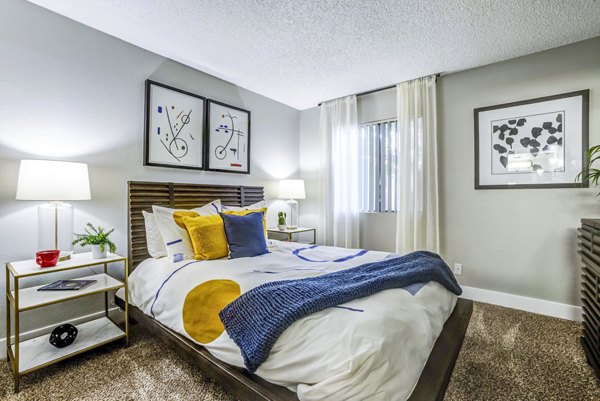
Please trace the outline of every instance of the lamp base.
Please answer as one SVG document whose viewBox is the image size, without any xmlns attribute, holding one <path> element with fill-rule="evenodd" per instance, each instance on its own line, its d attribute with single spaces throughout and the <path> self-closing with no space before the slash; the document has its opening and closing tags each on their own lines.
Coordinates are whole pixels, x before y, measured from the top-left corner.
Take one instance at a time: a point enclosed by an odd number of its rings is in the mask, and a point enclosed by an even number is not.
<svg viewBox="0 0 600 401">
<path fill-rule="evenodd" d="M 68 260 L 73 252 L 72 238 L 73 240 L 73 208 L 70 204 L 61 202 L 50 202 L 45 204 L 40 205 L 38 209 L 38 246 L 39 250 L 45 250 L 56 249 L 61 251 L 59 260 Z"/>
<path fill-rule="evenodd" d="M 286 228 L 289 229 L 297 229 L 298 227 L 298 202 L 295 200 L 291 199 L 287 201 L 286 202 L 290 208 L 289 219 L 287 222 Z"/>
</svg>

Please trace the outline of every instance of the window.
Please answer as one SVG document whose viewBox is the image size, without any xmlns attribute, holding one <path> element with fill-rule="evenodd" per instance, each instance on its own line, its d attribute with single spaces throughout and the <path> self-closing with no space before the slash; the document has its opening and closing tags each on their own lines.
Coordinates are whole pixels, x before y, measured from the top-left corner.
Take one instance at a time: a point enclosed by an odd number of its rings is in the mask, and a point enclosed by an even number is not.
<svg viewBox="0 0 600 401">
<path fill-rule="evenodd" d="M 360 154 L 360 170 L 361 192 L 360 208 L 362 212 L 395 212 L 397 208 L 396 180 L 397 162 L 397 122 L 394 120 L 375 123 L 370 123 L 359 126 Z"/>
</svg>

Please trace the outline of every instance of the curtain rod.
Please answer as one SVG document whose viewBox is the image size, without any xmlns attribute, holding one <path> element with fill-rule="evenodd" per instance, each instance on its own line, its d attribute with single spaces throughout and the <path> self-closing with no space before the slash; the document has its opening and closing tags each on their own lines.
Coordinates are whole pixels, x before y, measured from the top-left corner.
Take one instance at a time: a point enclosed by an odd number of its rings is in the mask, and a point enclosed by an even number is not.
<svg viewBox="0 0 600 401">
<path fill-rule="evenodd" d="M 395 88 L 397 84 L 394 84 L 383 87 L 381 87 L 362 92 L 356 94 L 357 97 L 367 95 L 373 93 L 390 89 Z M 434 74 L 436 78 L 437 79 L 442 74 L 440 73 L 436 73 L 438 74 Z M 323 102 L 318 103 L 318 107 L 320 107 L 323 103 L 327 102 L 327 101 L 323 101 Z M 330 99 L 329 101 L 334 100 L 336 99 Z M 417 79 L 421 79 L 419 78 L 414 78 Z"/>
</svg>

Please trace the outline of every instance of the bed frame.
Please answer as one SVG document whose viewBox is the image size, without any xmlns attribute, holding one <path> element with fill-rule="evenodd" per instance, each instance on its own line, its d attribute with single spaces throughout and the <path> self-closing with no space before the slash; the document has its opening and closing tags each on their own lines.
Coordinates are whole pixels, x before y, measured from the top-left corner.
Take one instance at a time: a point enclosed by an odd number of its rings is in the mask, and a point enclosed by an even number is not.
<svg viewBox="0 0 600 401">
<path fill-rule="evenodd" d="M 152 204 L 176 208 L 194 208 L 205 204 L 215 199 L 221 199 L 223 204 L 233 206 L 246 206 L 264 199 L 263 187 L 252 186 L 189 184 L 130 181 L 128 187 L 129 261 L 132 271 L 142 261 L 150 257 L 147 252 L 144 223 L 142 210 L 151 211 Z M 156 320 L 146 315 L 136 307 L 129 306 L 129 316 L 151 333 L 165 342 L 188 361 L 199 367 L 204 374 L 220 383 L 227 391 L 241 400 L 272 401 L 298 401 L 296 394 L 284 387 L 273 384 L 243 369 L 225 363 L 212 356 L 205 348 L 164 326 Z M 444 325 L 443 329 L 434 346 L 416 386 L 408 401 L 442 401 L 461 347 L 472 312 L 473 305 L 472 301 L 459 298 L 454 311 Z M 124 307 L 123 301 L 119 298 L 114 297 L 119 307 Z"/>
</svg>

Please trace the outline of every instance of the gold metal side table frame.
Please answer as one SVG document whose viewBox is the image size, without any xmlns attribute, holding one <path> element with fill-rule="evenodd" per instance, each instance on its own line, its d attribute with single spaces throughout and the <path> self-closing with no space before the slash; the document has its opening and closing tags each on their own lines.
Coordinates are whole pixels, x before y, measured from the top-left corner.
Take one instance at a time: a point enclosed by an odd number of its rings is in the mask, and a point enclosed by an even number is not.
<svg viewBox="0 0 600 401">
<path fill-rule="evenodd" d="M 313 239 L 312 242 L 308 242 L 308 244 L 316 244 L 316 228 L 300 227 L 294 229 L 290 229 L 280 230 L 277 228 L 268 228 L 266 232 L 270 233 L 282 235 L 287 235 L 287 242 L 291 242 L 294 234 L 298 234 L 312 231 L 313 235 Z"/>
<path fill-rule="evenodd" d="M 97 259 L 92 263 L 84 263 L 53 271 L 45 271 L 41 269 L 35 272 L 20 274 L 16 271 L 11 262 L 7 262 L 5 266 L 6 312 L 6 350 L 7 360 L 13 370 L 14 392 L 18 394 L 20 387 L 20 380 L 22 376 L 93 349 L 118 340 L 125 339 L 125 347 L 129 345 L 128 286 L 128 259 L 124 257 L 118 257 L 103 262 Z M 104 293 L 104 316 L 123 331 L 122 335 L 116 336 L 106 341 L 96 343 L 82 349 L 51 360 L 23 371 L 19 372 L 20 350 L 20 313 L 63 302 L 95 295 Z M 30 307 L 20 308 L 19 285 L 19 280 L 25 278 L 43 274 L 48 274 L 95 266 L 103 265 L 104 274 L 115 279 L 108 273 L 108 264 L 123 262 L 124 279 L 119 285 L 104 287 L 95 291 L 69 296 L 52 301 L 36 304 Z M 124 314 L 124 331 L 120 326 L 109 314 L 108 293 L 119 289 L 124 288 L 125 305 Z M 11 323 L 14 315 L 14 328 Z M 14 353 L 12 349 L 14 344 Z"/>
</svg>

